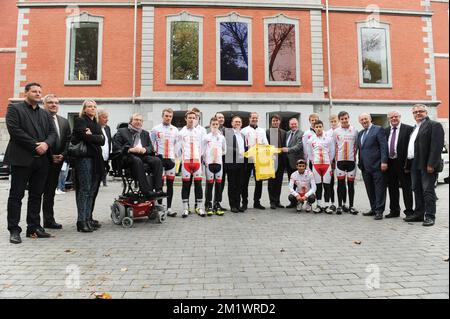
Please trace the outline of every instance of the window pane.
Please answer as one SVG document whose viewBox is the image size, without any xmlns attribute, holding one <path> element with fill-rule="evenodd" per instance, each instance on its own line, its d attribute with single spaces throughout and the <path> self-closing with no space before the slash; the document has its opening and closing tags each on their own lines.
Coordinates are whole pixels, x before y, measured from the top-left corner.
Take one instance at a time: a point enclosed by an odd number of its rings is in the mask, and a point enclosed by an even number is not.
<svg viewBox="0 0 450 319">
<path fill-rule="evenodd" d="M 71 36 L 70 66 L 70 70 L 69 74 L 70 80 L 74 81 L 81 80 L 79 81 L 97 80 L 98 44 L 98 23 L 93 23 L 81 22 L 72 25 Z"/>
<path fill-rule="evenodd" d="M 199 80 L 199 23 L 195 22 L 172 22 L 171 25 L 171 70 L 171 80 Z"/>
<path fill-rule="evenodd" d="M 269 71 L 269 81 L 297 81 L 296 74 L 296 45 L 295 41 L 296 37 L 295 32 L 295 25 L 293 24 L 274 23 L 268 25 L 269 49 Z"/>
<path fill-rule="evenodd" d="M 248 81 L 248 27 L 247 23 L 228 22 L 220 23 L 220 37 L 221 81 Z"/>
<path fill-rule="evenodd" d="M 385 29 L 367 28 L 361 28 L 361 39 L 362 49 L 361 47 L 362 57 L 363 83 L 367 83 L 388 84 L 389 80 L 388 73 L 388 64 L 386 31 Z"/>
</svg>

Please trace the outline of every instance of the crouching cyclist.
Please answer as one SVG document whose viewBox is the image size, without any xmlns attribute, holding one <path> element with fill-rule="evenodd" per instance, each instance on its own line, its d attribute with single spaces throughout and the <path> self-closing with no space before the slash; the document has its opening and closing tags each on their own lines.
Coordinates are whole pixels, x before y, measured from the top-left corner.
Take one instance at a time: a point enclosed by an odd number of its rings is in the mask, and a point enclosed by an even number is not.
<svg viewBox="0 0 450 319">
<path fill-rule="evenodd" d="M 299 159 L 296 164 L 298 170 L 292 174 L 290 178 L 289 187 L 290 192 L 289 199 L 292 205 L 296 205 L 297 209 L 297 212 L 301 212 L 303 209 L 307 212 L 311 212 L 312 206 L 316 199 L 315 195 L 316 191 L 316 185 L 313 174 L 308 170 L 306 170 L 306 161 L 303 159 Z"/>
</svg>

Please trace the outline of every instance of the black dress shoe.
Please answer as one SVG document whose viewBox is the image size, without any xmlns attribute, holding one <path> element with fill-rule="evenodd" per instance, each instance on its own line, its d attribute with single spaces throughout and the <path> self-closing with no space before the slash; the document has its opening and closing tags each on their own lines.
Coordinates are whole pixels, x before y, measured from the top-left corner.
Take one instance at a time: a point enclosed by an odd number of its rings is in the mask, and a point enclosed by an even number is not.
<svg viewBox="0 0 450 319">
<path fill-rule="evenodd" d="M 432 226 L 436 223 L 435 222 L 433 219 L 427 218 L 426 218 L 423 223 L 422 225 L 428 227 L 428 226 Z"/>
<path fill-rule="evenodd" d="M 383 218 L 383 214 L 381 213 L 376 213 L 374 219 L 375 220 L 382 220 Z"/>
<path fill-rule="evenodd" d="M 255 203 L 253 207 L 255 208 L 253 209 L 257 209 L 264 210 L 267 209 L 259 203 Z"/>
<path fill-rule="evenodd" d="M 44 222 L 44 228 L 55 229 L 62 229 L 63 227 L 62 225 L 53 221 L 54 222 Z"/>
<path fill-rule="evenodd" d="M 240 208 L 239 206 L 239 211 L 242 212 L 246 211 L 248 208 L 246 204 L 242 205 Z"/>
<path fill-rule="evenodd" d="M 271 209 L 275 210 L 277 207 L 277 205 L 275 204 L 270 204 L 270 209 Z"/>
<path fill-rule="evenodd" d="M 395 218 L 400 217 L 400 213 L 394 213 L 390 212 L 389 214 L 384 217 L 387 218 Z"/>
<path fill-rule="evenodd" d="M 101 228 L 102 225 L 100 224 L 98 220 L 95 220 L 91 219 L 90 222 L 93 227 L 97 228 Z"/>
<path fill-rule="evenodd" d="M 370 211 L 366 213 L 361 214 L 364 216 L 375 216 L 376 215 L 375 212 L 371 211 Z"/>
<path fill-rule="evenodd" d="M 232 207 L 231 210 L 231 212 L 235 213 L 239 213 L 239 209 L 235 207 Z"/>
<path fill-rule="evenodd" d="M 283 209 L 286 207 L 284 206 L 279 203 L 277 203 L 276 206 L 277 208 L 281 208 Z"/>
<path fill-rule="evenodd" d="M 77 224 L 77 231 L 80 232 L 93 232 L 93 230 L 89 227 L 88 222 L 84 221 L 78 221 Z"/>
<path fill-rule="evenodd" d="M 413 215 L 411 216 L 405 217 L 404 220 L 406 222 L 424 222 L 424 218 L 423 216 Z"/>
<path fill-rule="evenodd" d="M 11 232 L 10 237 L 10 243 L 14 244 L 18 244 L 22 243 L 21 237 L 20 236 L 20 232 L 16 231 L 12 231 L 14 232 Z"/>
<path fill-rule="evenodd" d="M 46 230 L 42 228 L 39 228 L 33 231 L 27 230 L 26 233 L 26 237 L 39 238 L 50 238 L 51 236 L 52 235 L 44 231 Z"/>
</svg>

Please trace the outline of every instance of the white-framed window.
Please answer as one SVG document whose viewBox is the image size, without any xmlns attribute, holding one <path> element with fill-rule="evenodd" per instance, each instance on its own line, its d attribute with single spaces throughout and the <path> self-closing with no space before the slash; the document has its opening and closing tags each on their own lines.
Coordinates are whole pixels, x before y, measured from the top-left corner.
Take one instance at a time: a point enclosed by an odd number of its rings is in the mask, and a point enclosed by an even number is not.
<svg viewBox="0 0 450 319">
<path fill-rule="evenodd" d="M 365 21 L 357 23 L 358 47 L 358 53 L 359 83 L 361 88 L 392 88 L 392 74 L 391 59 L 390 36 L 390 25 L 387 23 L 381 23 L 377 21 Z"/>
<path fill-rule="evenodd" d="M 219 85 L 252 85 L 252 18 L 240 16 L 235 11 L 225 16 L 220 16 L 216 18 L 216 83 Z"/>
<path fill-rule="evenodd" d="M 187 12 L 183 12 L 176 15 L 170 15 L 166 17 L 167 21 L 166 58 L 166 83 L 169 84 L 193 85 L 203 84 L 203 17 L 194 15 Z"/>
<path fill-rule="evenodd" d="M 264 33 L 265 55 L 265 84 L 269 86 L 301 86 L 300 75 L 300 46 L 299 42 L 300 36 L 299 23 L 299 19 L 286 16 L 283 13 L 276 16 L 264 18 Z"/>
<path fill-rule="evenodd" d="M 102 55 L 103 33 L 103 22 L 104 18 L 100 16 L 94 16 L 84 12 L 79 15 L 66 17 L 66 47 L 65 74 L 64 85 L 97 85 L 101 84 L 102 74 Z"/>
</svg>

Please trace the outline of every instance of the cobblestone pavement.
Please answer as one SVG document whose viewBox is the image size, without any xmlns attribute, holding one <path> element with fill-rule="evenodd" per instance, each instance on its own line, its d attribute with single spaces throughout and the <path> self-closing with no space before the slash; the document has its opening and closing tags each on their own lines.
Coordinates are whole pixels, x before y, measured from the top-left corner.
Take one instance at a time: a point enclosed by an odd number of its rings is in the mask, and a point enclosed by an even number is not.
<svg viewBox="0 0 450 319">
<path fill-rule="evenodd" d="M 75 232 L 76 209 L 73 191 L 56 197 L 56 220 L 64 225 L 64 229 L 50 232 L 56 236 L 50 239 L 29 239 L 22 233 L 23 244 L 17 245 L 9 244 L 9 234 L 6 228 L 6 206 L 9 184 L 4 179 L 0 184 L 0 198 L 3 205 L 0 222 L 0 298 L 94 298 L 96 293 L 109 293 L 114 299 L 119 298 L 449 298 L 449 226 L 448 185 L 440 185 L 437 189 L 439 200 L 436 226 L 427 228 L 415 223 L 408 224 L 401 219 L 374 221 L 370 216 L 298 214 L 291 210 L 274 210 L 256 211 L 252 209 L 245 213 L 201 218 L 193 214 L 186 219 L 170 218 L 163 224 L 152 223 L 147 220 L 136 222 L 132 230 L 111 224 L 109 206 L 121 190 L 121 182 L 110 182 L 108 187 L 102 188 L 97 202 L 95 216 L 103 225 L 100 231 L 84 234 Z M 356 187 L 356 207 L 366 212 L 368 203 L 363 183 L 359 182 Z M 176 187 L 174 205 L 176 209 L 181 209 L 180 188 Z M 268 205 L 266 185 L 262 203 Z M 287 189 L 283 187 L 283 198 L 287 199 Z M 25 229 L 25 213 L 20 224 Z"/>
</svg>

